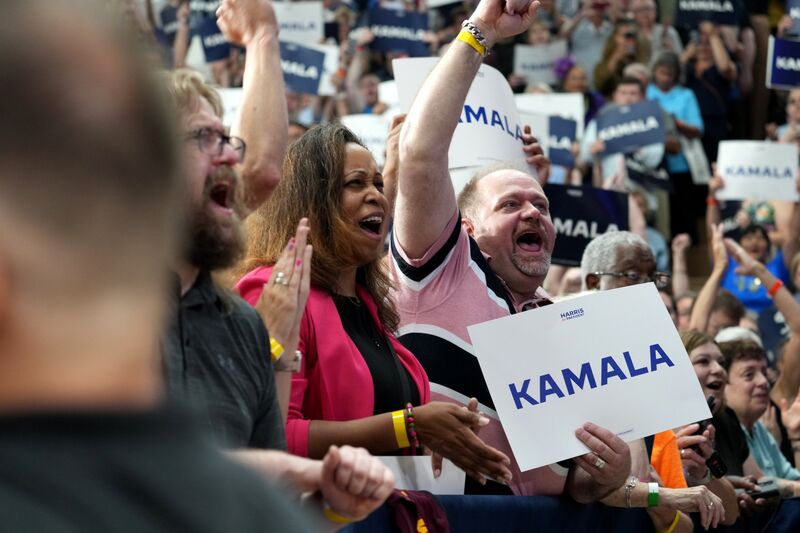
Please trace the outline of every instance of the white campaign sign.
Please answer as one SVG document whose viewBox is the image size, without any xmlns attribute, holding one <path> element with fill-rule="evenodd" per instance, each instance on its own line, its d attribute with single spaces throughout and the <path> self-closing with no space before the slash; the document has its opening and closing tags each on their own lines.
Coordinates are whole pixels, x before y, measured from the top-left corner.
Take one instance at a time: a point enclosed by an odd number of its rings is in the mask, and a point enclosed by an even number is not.
<svg viewBox="0 0 800 533">
<path fill-rule="evenodd" d="M 522 128 L 510 86 L 504 76 L 497 70 L 484 64 L 480 68 L 467 96 L 460 120 L 453 137 L 448 154 L 450 168 L 470 166 L 480 166 L 499 161 L 518 160 L 525 157 L 522 151 Z M 405 58 L 394 60 L 393 65 L 401 109 L 407 112 L 426 78 L 438 61 L 438 58 Z"/>
<path fill-rule="evenodd" d="M 392 117 L 385 113 L 381 115 L 367 114 L 354 114 L 341 117 L 342 124 L 351 130 L 361 139 L 372 154 L 375 159 L 378 166 L 382 167 L 385 161 L 385 148 Z"/>
<path fill-rule="evenodd" d="M 222 118 L 224 126 L 230 128 L 238 116 L 243 96 L 243 88 L 217 88 L 216 90 L 220 97 L 223 109 L 223 116 Z"/>
<path fill-rule="evenodd" d="M 391 470 L 395 477 L 395 487 L 400 490 L 425 490 L 438 495 L 464 495 L 465 472 L 446 459 L 443 462 L 440 478 L 433 478 L 430 456 L 376 456 L 380 461 Z"/>
<path fill-rule="evenodd" d="M 279 27 L 281 41 L 309 45 L 320 44 L 324 37 L 323 6 L 321 1 L 307 1 L 303 2 L 272 2 Z"/>
<path fill-rule="evenodd" d="M 524 471 L 587 453 L 587 449 L 575 436 L 574 431 L 588 420 L 608 429 L 627 442 L 710 417 L 710 413 L 691 363 L 654 284 L 650 283 L 586 295 L 470 327 L 469 333 L 489 390 L 519 466 Z"/>
<path fill-rule="evenodd" d="M 583 95 L 576 93 L 538 93 L 534 94 L 519 94 L 515 95 L 515 99 L 517 107 L 520 112 L 535 113 L 550 116 L 560 116 L 564 118 L 575 120 L 577 124 L 576 133 L 576 138 L 581 139 L 583 135 L 585 106 L 584 105 Z"/>
<path fill-rule="evenodd" d="M 551 43 L 535 46 L 520 44 L 514 46 L 514 72 L 523 76 L 529 84 L 534 83 L 542 83 L 551 84 L 556 83 L 557 79 L 553 70 L 553 66 L 556 60 L 567 55 L 567 40 L 557 40 Z"/>
<path fill-rule="evenodd" d="M 796 201 L 799 197 L 795 183 L 798 166 L 798 147 L 796 143 L 786 144 L 763 141 L 723 141 L 719 143 L 717 170 L 726 185 L 716 193 L 720 200 L 737 199 L 770 200 L 787 200 Z"/>
</svg>

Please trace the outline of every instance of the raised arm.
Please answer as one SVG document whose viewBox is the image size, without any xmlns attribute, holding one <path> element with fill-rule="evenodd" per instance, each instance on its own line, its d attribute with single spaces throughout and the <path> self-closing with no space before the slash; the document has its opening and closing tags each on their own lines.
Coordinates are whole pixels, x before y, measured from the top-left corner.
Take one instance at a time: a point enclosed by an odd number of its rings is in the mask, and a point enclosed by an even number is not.
<svg viewBox="0 0 800 533">
<path fill-rule="evenodd" d="M 443 231 L 456 209 L 456 200 L 448 169 L 447 153 L 470 86 L 482 62 L 482 57 L 470 44 L 456 39 L 425 81 L 409 111 L 400 139 L 400 174 L 395 212 L 395 230 L 397 239 L 404 251 L 412 258 L 422 257 Z M 535 15 L 540 2 L 528 0 L 482 0 L 469 20 L 483 33 L 489 49 L 498 40 L 518 34 L 526 30 Z"/>
<path fill-rule="evenodd" d="M 232 128 L 232 134 L 241 137 L 247 144 L 245 156 L 239 167 L 246 193 L 245 206 L 250 211 L 255 210 L 267 199 L 280 180 L 282 164 L 288 140 L 288 121 L 285 100 L 285 90 L 280 62 L 277 20 L 272 5 L 268 0 L 224 0 L 217 12 L 219 26 L 227 39 L 246 48 L 246 59 L 243 83 L 243 97 L 239 115 Z"/>
<path fill-rule="evenodd" d="M 785 237 L 782 246 L 782 250 L 784 257 L 785 266 L 789 269 L 793 258 L 800 250 L 800 203 L 795 203 L 789 227 L 785 233 Z"/>
<path fill-rule="evenodd" d="M 717 292 L 727 269 L 728 261 L 727 253 L 723 239 L 722 229 L 721 225 L 716 225 L 711 228 L 711 243 L 713 262 L 712 272 L 700 291 L 692 309 L 689 329 L 706 332 L 710 316 L 716 297 Z"/>
</svg>

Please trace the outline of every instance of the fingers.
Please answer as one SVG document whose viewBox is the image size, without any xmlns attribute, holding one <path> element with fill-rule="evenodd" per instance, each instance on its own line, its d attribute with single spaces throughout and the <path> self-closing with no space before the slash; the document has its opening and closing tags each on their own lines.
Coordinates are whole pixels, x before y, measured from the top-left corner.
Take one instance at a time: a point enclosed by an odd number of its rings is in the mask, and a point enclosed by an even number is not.
<svg viewBox="0 0 800 533">
<path fill-rule="evenodd" d="M 441 475 L 443 461 L 443 457 L 439 454 L 434 452 L 431 456 L 431 463 L 433 475 L 435 479 L 438 479 Z"/>
<path fill-rule="evenodd" d="M 294 239 L 290 243 L 287 256 L 286 273 L 288 277 L 289 287 L 296 291 L 298 290 L 302 273 L 301 271 L 302 263 L 302 256 L 305 250 L 309 229 L 307 218 L 302 218 L 298 224 Z"/>
<path fill-rule="evenodd" d="M 337 469 L 341 460 L 341 456 L 338 448 L 332 445 L 325 456 L 322 461 L 321 485 L 331 485 L 335 484 L 335 478 Z"/>
<path fill-rule="evenodd" d="M 619 454 L 624 452 L 628 452 L 628 447 L 626 443 L 615 434 L 607 429 L 590 422 L 588 422 L 578 431 L 582 430 L 595 439 L 606 445 L 616 453 Z M 583 440 L 579 435 L 579 439 Z"/>
<path fill-rule="evenodd" d="M 490 419 L 483 415 L 477 412 L 477 399 L 475 402 L 475 409 L 468 408 L 468 410 L 458 409 L 453 411 L 454 414 L 459 421 L 472 428 L 483 427 L 490 423 Z"/>
</svg>

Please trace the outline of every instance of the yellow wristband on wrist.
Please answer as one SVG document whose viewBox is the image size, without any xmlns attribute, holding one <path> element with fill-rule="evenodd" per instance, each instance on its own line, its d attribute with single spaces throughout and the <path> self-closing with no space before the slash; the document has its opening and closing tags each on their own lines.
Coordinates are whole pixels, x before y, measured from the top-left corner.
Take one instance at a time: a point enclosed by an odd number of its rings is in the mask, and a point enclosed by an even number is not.
<svg viewBox="0 0 800 533">
<path fill-rule="evenodd" d="M 332 522 L 339 524 L 351 524 L 354 520 L 339 514 L 334 511 L 326 502 L 323 508 L 323 514 L 326 518 Z"/>
<path fill-rule="evenodd" d="M 397 443 L 399 449 L 401 449 L 410 447 L 410 443 L 408 436 L 405 419 L 405 415 L 403 410 L 393 411 L 391 415 Z"/>
<path fill-rule="evenodd" d="M 482 57 L 486 57 L 486 48 L 481 44 L 478 41 L 470 32 L 463 30 L 457 35 L 457 40 L 459 40 L 466 43 L 470 46 Z"/>
<path fill-rule="evenodd" d="M 270 346 L 271 354 L 273 362 L 274 362 L 281 358 L 285 351 L 283 347 L 279 342 L 274 339 L 270 337 Z"/>
</svg>

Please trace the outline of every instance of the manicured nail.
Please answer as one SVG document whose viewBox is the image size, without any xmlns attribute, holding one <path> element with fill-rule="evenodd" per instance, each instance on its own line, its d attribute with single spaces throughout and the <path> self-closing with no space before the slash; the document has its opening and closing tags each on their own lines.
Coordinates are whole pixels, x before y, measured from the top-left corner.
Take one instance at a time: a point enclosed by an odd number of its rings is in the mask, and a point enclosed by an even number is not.
<svg viewBox="0 0 800 533">
<path fill-rule="evenodd" d="M 441 470 L 439 469 L 435 469 L 434 472 L 434 478 L 437 479 L 441 476 Z"/>
<path fill-rule="evenodd" d="M 484 426 L 488 425 L 490 423 L 490 419 L 486 417 L 482 416 L 479 416 L 478 423 L 478 425 L 483 427 Z"/>
<path fill-rule="evenodd" d="M 299 267 L 302 263 L 302 259 L 297 259 L 296 262 L 296 266 Z"/>
<path fill-rule="evenodd" d="M 289 240 L 288 247 L 289 251 L 294 250 L 295 244 L 295 239 L 293 238 Z"/>
</svg>

